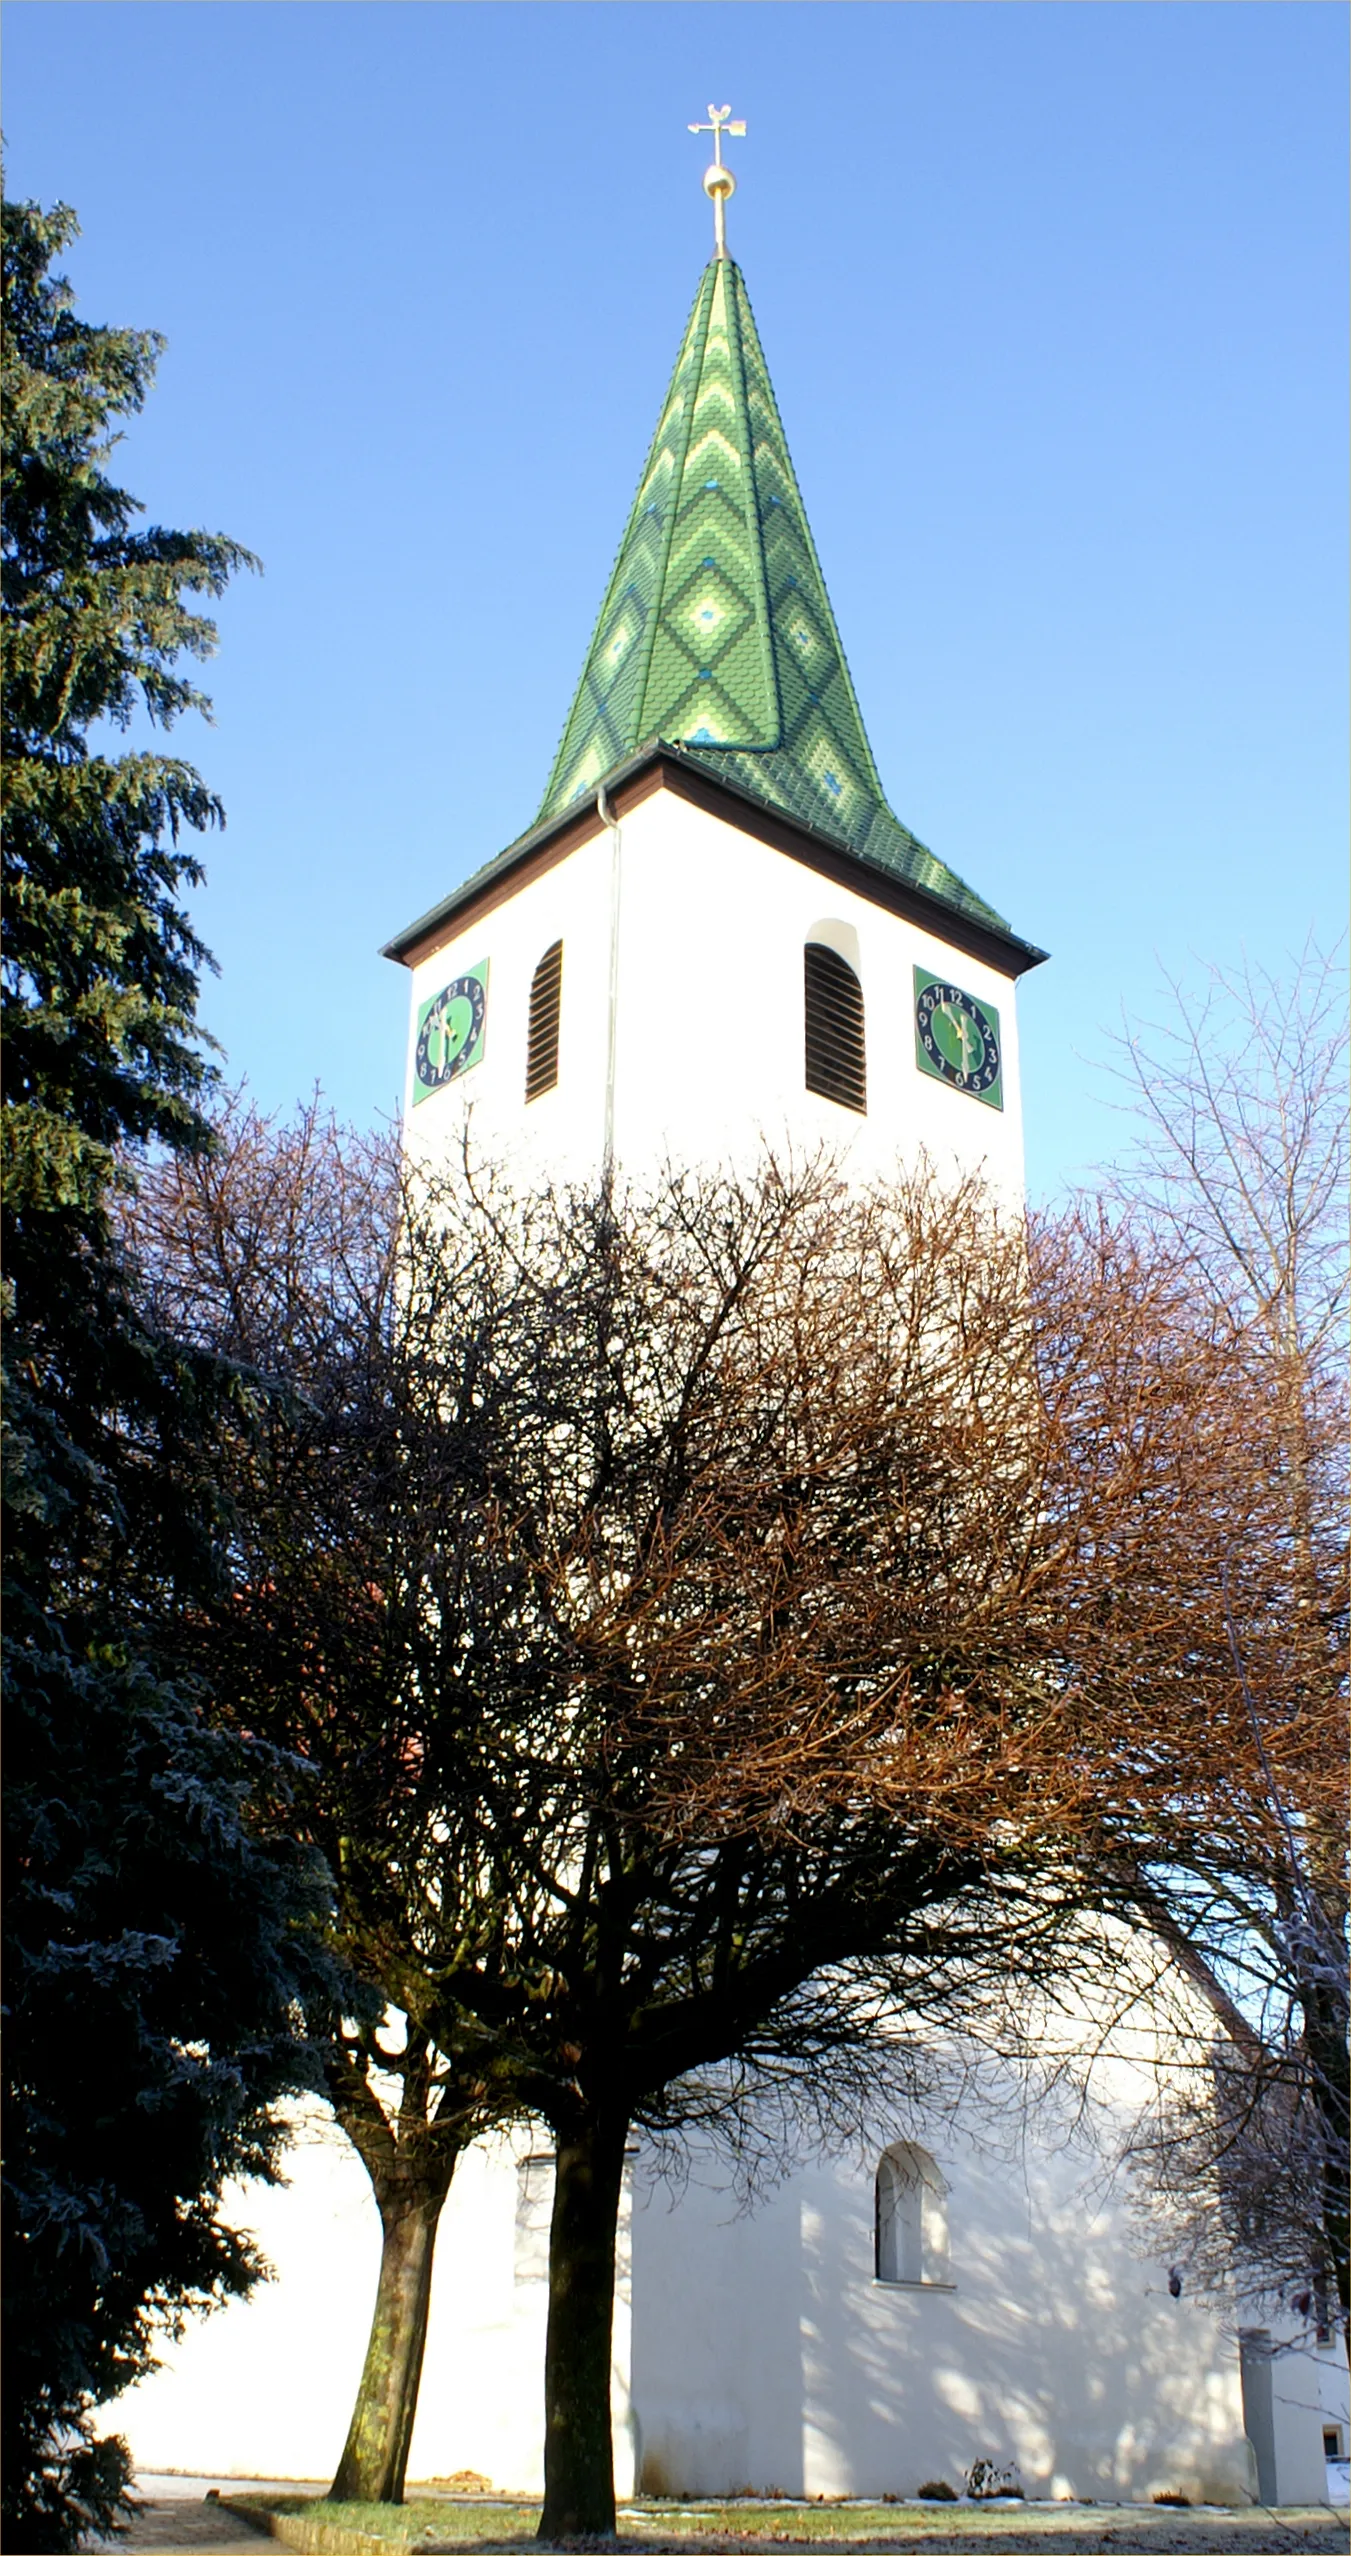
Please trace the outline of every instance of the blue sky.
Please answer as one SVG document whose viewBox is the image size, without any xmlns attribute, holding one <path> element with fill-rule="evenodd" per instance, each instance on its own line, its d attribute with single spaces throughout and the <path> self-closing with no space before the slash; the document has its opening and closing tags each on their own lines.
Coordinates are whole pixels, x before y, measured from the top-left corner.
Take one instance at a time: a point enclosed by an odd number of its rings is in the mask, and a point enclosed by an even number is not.
<svg viewBox="0 0 1351 2556">
<path fill-rule="evenodd" d="M 750 121 L 730 220 L 872 742 L 896 812 L 1054 959 L 1022 989 L 1029 1172 L 1041 1194 L 1086 1174 L 1118 1141 L 1097 1059 L 1118 1016 L 1159 1010 L 1159 966 L 1248 955 L 1275 965 L 1313 929 L 1335 939 L 1344 914 L 1346 12 L 1321 0 L 863 0 L 654 0 L 8 0 L 6 122 L 10 192 L 74 203 L 84 231 L 68 263 L 86 316 L 163 331 L 161 383 L 120 453 L 121 475 L 157 520 L 228 530 L 266 562 L 223 605 L 214 728 L 178 733 L 228 804 L 199 921 L 222 966 L 203 1016 L 269 1107 L 315 1083 L 357 1119 L 393 1106 L 401 1084 L 407 982 L 377 947 L 532 820 L 709 240 L 700 144 L 684 128 L 716 96 Z"/>
</svg>

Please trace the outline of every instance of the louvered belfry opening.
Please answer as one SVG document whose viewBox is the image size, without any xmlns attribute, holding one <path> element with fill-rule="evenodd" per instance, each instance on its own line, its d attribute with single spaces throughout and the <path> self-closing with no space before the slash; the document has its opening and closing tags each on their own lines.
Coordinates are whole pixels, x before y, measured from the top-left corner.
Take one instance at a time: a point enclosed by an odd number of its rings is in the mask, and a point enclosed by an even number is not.
<svg viewBox="0 0 1351 2556">
<path fill-rule="evenodd" d="M 527 1104 L 557 1085 L 558 1064 L 563 946 L 560 939 L 545 952 L 534 971 L 530 992 L 525 1097 Z"/>
<path fill-rule="evenodd" d="M 805 1079 L 807 1089 L 860 1113 L 866 1113 L 866 1074 L 863 995 L 859 980 L 847 962 L 831 947 L 809 941 L 804 948 L 805 998 Z"/>
</svg>

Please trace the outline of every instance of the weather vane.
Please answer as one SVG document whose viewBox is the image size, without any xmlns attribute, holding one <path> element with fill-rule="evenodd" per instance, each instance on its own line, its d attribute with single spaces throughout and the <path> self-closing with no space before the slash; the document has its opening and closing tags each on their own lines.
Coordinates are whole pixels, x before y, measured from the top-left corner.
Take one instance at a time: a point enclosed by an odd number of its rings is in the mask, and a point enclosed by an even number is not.
<svg viewBox="0 0 1351 2556">
<path fill-rule="evenodd" d="M 726 258 L 725 221 L 725 204 L 737 186 L 735 176 L 722 160 L 722 143 L 724 132 L 735 138 L 745 137 L 747 127 L 744 120 L 732 120 L 730 106 L 708 106 L 708 123 L 693 123 L 686 128 L 692 133 L 712 132 L 714 144 L 714 160 L 704 173 L 702 184 L 713 203 L 715 232 L 715 257 Z"/>
</svg>

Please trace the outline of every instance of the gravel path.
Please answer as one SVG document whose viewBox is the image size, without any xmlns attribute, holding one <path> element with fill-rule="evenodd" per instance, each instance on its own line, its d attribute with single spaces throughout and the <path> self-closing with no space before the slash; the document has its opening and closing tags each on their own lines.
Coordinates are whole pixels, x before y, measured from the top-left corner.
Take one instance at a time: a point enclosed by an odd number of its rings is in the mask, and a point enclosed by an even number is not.
<svg viewBox="0 0 1351 2556">
<path fill-rule="evenodd" d="M 223 2556 L 242 2556 L 245 2549 L 257 2556 L 274 2543 L 207 2496 L 209 2489 L 222 2496 L 253 2490 L 272 2492 L 280 2491 L 275 2482 L 205 2477 L 181 2477 L 142 2473 L 134 2480 L 139 2509 L 127 2534 L 110 2541 L 89 2539 L 85 2545 L 100 2556 L 198 2556 L 198 2551 L 221 2551 Z M 323 2492 L 323 2486 L 316 2480 L 299 2481 L 293 2490 Z"/>
<path fill-rule="evenodd" d="M 171 2500 L 154 2499 L 142 2503 L 127 2535 L 110 2542 L 90 2541 L 89 2546 L 101 2548 L 106 2556 L 169 2556 L 199 2556 L 199 2551 L 229 2551 L 231 2556 L 242 2556 L 245 2549 L 257 2556 L 276 2543 L 264 2537 L 217 2504 L 175 2497 Z"/>
</svg>

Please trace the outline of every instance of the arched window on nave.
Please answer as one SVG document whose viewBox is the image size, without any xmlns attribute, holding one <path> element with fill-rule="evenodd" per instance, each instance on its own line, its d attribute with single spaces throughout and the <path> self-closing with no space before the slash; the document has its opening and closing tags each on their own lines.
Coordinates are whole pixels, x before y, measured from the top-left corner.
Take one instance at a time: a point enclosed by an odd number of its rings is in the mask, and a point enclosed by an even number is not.
<svg viewBox="0 0 1351 2556">
<path fill-rule="evenodd" d="M 914 2285 L 947 2285 L 950 2279 L 947 2186 L 931 2153 L 914 2143 L 906 2141 L 889 2145 L 878 2162 L 875 2183 L 875 2274 L 878 2281 Z"/>
</svg>

